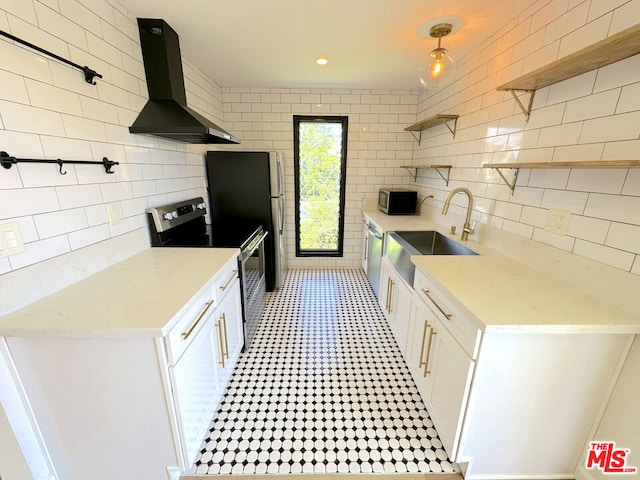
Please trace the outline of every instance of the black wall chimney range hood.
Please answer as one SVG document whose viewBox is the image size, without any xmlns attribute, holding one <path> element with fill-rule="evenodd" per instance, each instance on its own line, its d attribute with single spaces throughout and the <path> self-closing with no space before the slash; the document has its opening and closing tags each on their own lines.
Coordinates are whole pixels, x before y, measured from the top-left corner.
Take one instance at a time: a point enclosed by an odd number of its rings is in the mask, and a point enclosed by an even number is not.
<svg viewBox="0 0 640 480">
<path fill-rule="evenodd" d="M 133 124 L 129 128 L 130 133 L 150 135 L 188 143 L 201 144 L 239 144 L 239 140 L 211 121 L 187 107 L 181 56 L 178 35 L 163 19 L 138 18 L 138 24 L 149 97 L 148 101 Z"/>
</svg>

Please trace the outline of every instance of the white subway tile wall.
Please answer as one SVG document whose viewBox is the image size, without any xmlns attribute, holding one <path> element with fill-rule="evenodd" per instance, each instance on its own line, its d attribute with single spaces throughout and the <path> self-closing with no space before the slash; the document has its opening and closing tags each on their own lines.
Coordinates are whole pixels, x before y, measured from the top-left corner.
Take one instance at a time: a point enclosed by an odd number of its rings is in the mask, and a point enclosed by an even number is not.
<svg viewBox="0 0 640 480">
<path fill-rule="evenodd" d="M 81 64 L 89 66 L 104 76 L 93 86 L 86 83 L 81 72 L 23 46 L 0 40 L 0 119 L 0 149 L 15 157 L 102 161 L 103 156 L 120 163 L 109 176 L 100 165 L 64 165 L 65 176 L 60 174 L 56 165 L 22 163 L 0 173 L 0 223 L 15 221 L 20 225 L 26 246 L 25 252 L 1 260 L 0 271 L 4 274 L 48 260 L 65 253 L 110 240 L 137 229 L 146 230 L 145 207 L 206 194 L 203 161 L 204 146 L 195 146 L 130 135 L 127 129 L 146 102 L 147 90 L 135 17 L 116 4 L 101 0 L 39 2 L 35 0 L 7 0 L 0 3 L 0 26 L 11 33 Z M 221 88 L 191 64 L 183 60 L 189 106 L 223 125 Z M 120 223 L 110 226 L 105 204 L 115 204 L 122 217 Z"/>
<path fill-rule="evenodd" d="M 244 150 L 277 150 L 283 152 L 285 157 L 285 185 L 287 193 L 287 233 L 286 242 L 290 266 L 329 267 L 339 266 L 354 267 L 361 265 L 362 217 L 360 210 L 360 202 L 363 197 L 375 196 L 379 187 L 408 185 L 410 177 L 400 166 L 411 162 L 414 139 L 404 128 L 415 122 L 417 107 L 418 93 L 406 90 L 376 89 L 352 90 L 348 89 L 270 88 L 222 88 L 224 117 L 230 130 L 242 139 L 242 144 L 230 148 Z M 347 154 L 344 256 L 340 258 L 295 258 L 294 205 L 293 115 L 348 115 L 349 123 Z"/>
<path fill-rule="evenodd" d="M 413 153 L 413 164 L 452 164 L 451 181 L 448 188 L 427 170 L 419 170 L 415 186 L 424 194 L 435 194 L 433 206 L 441 208 L 447 191 L 462 186 L 470 188 L 477 197 L 473 215 L 476 220 L 635 274 L 640 272 L 640 169 L 521 169 L 513 197 L 500 178 L 481 168 L 483 163 L 624 160 L 640 160 L 640 54 L 536 91 L 531 117 L 527 124 L 509 93 L 494 91 L 500 84 L 616 33 L 637 23 L 639 2 L 635 0 L 594 1 L 539 0 L 504 28 L 481 44 L 475 52 L 460 61 L 454 81 L 440 90 L 421 92 L 417 120 L 439 113 L 461 114 L 455 140 L 444 126 L 423 132 L 423 142 Z M 546 211 L 550 208 L 567 210 L 573 215 L 566 236 L 544 230 Z M 519 94 L 528 102 L 527 94 Z"/>
<path fill-rule="evenodd" d="M 288 197 L 287 242 L 291 266 L 359 266 L 361 243 L 360 198 L 375 196 L 379 186 L 413 186 L 436 197 L 427 203 L 440 208 L 449 189 L 467 185 L 477 198 L 473 219 L 640 275 L 637 233 L 640 228 L 640 170 L 521 170 L 513 197 L 495 171 L 480 168 L 483 162 L 506 162 L 638 159 L 640 148 L 640 55 L 537 91 L 528 124 L 508 92 L 496 92 L 497 85 L 637 23 L 638 0 L 594 1 L 539 0 L 480 45 L 474 53 L 460 60 L 456 80 L 438 92 L 385 89 L 281 88 L 222 88 L 183 58 L 188 104 L 241 138 L 242 144 L 230 149 L 282 151 L 285 155 Z M 18 157 L 101 160 L 105 156 L 120 163 L 109 176 L 98 166 L 66 165 L 67 175 L 60 175 L 56 165 L 20 165 L 0 172 L 0 222 L 18 221 L 27 247 L 24 253 L 0 259 L 0 274 L 6 274 L 91 245 L 98 250 L 128 232 L 147 229 L 143 208 L 207 193 L 202 154 L 209 148 L 132 135 L 126 130 L 146 102 L 147 92 L 135 18 L 112 0 L 62 0 L 42 2 L 35 0 L 3 0 L 0 7 L 0 28 L 102 73 L 95 87 L 86 83 L 78 71 L 13 43 L 0 40 L 0 149 Z M 294 259 L 293 136 L 292 115 L 345 115 L 349 117 L 345 255 L 340 259 Z M 444 126 L 423 132 L 421 146 L 403 128 L 434 113 L 460 114 L 455 140 Z M 574 215 L 567 236 L 544 231 L 547 208 L 564 208 Z M 400 165 L 445 162 L 454 165 L 448 188 L 435 172 L 419 169 L 416 183 Z M 105 205 L 115 202 L 123 218 L 118 225 L 109 225 Z M 450 213 L 462 214 L 463 208 L 458 204 Z"/>
</svg>

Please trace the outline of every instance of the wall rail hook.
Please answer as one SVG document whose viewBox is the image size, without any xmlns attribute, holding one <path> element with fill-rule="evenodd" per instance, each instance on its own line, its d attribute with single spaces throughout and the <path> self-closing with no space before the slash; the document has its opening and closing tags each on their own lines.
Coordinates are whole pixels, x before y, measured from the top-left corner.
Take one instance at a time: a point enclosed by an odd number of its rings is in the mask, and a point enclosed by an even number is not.
<svg viewBox="0 0 640 480">
<path fill-rule="evenodd" d="M 119 165 L 119 162 L 109 160 L 106 156 L 100 161 L 90 161 L 54 159 L 26 159 L 13 157 L 4 151 L 0 151 L 0 165 L 6 169 L 10 169 L 14 164 L 21 163 L 38 163 L 57 164 L 61 175 L 66 175 L 68 171 L 63 171 L 63 166 L 65 163 L 70 164 L 82 164 L 86 165 L 88 164 L 101 165 L 104 167 L 106 174 L 113 174 L 112 166 Z"/>
<path fill-rule="evenodd" d="M 93 70 L 87 66 L 82 66 L 78 64 L 51 52 L 2 30 L 0 30 L 0 35 L 1 35 L 13 41 L 28 47 L 42 54 L 46 55 L 66 64 L 71 66 L 84 72 L 84 77 L 86 82 L 93 85 L 97 85 L 94 79 L 95 77 L 102 78 L 102 75 Z"/>
<path fill-rule="evenodd" d="M 57 163 L 59 167 L 59 173 L 62 175 L 66 175 L 67 173 L 68 172 L 62 170 L 64 162 L 60 159 L 57 159 Z"/>
</svg>

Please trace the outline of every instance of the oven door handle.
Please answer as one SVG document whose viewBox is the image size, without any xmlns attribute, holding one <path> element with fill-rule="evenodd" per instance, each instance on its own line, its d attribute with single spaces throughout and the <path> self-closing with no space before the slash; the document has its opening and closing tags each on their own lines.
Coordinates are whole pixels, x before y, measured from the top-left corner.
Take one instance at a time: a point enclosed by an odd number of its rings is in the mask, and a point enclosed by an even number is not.
<svg viewBox="0 0 640 480">
<path fill-rule="evenodd" d="M 264 232 L 259 238 L 253 241 L 249 248 L 240 254 L 240 260 L 243 261 L 247 258 L 251 256 L 252 256 L 256 249 L 258 249 L 260 245 L 261 245 L 268 234 L 268 232 Z"/>
</svg>

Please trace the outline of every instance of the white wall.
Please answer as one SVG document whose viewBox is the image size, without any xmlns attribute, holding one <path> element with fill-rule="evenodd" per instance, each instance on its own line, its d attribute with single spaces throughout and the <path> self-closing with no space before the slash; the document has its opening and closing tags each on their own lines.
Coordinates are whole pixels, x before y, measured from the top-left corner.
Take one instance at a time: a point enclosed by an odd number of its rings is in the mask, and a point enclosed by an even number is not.
<svg viewBox="0 0 640 480">
<path fill-rule="evenodd" d="M 222 88 L 224 117 L 230 131 L 242 138 L 242 144 L 232 148 L 244 150 L 279 150 L 285 153 L 285 181 L 288 194 L 287 207 L 287 247 L 290 266 L 359 266 L 362 237 L 362 215 L 360 211 L 360 202 L 363 197 L 377 196 L 378 187 L 408 184 L 410 175 L 399 166 L 411 163 L 414 140 L 410 133 L 402 131 L 406 126 L 415 122 L 418 97 L 418 91 L 379 89 L 371 90 L 331 89 L 298 89 Z M 295 258 L 294 207 L 293 126 L 293 115 L 334 115 L 347 116 L 349 121 L 347 162 L 344 256 L 340 258 Z"/>
<path fill-rule="evenodd" d="M 626 466 L 640 468 L 640 415 L 638 415 L 638 406 L 640 402 L 640 386 L 637 381 L 640 376 L 640 340 L 637 336 L 631 348 L 626 362 L 617 381 L 612 395 L 594 434 L 588 441 L 606 442 L 616 441 L 616 448 L 629 449 Z M 585 468 L 588 446 L 585 446 L 585 452 L 581 457 L 575 473 L 577 480 L 603 480 L 611 476 L 596 468 L 589 471 Z M 637 475 L 628 475 L 628 478 L 636 477 Z"/>
<path fill-rule="evenodd" d="M 102 0 L 42 0 L 3 0 L 0 4 L 0 29 L 95 70 L 103 76 L 94 87 L 85 82 L 82 72 L 0 37 L 0 149 L 15 157 L 56 159 L 101 160 L 105 156 L 121 164 L 113 168 L 115 174 L 108 176 L 100 165 L 65 165 L 66 175 L 60 175 L 56 165 L 21 164 L 0 172 L 0 223 L 17 221 L 27 248 L 23 253 L 0 258 L 0 315 L 45 295 L 148 246 L 145 208 L 206 193 L 202 144 L 195 146 L 128 133 L 128 128 L 146 102 L 147 92 L 136 20 L 119 5 Z M 219 86 L 183 58 L 188 105 L 222 125 L 222 94 Z M 116 204 L 123 220 L 117 225 L 109 225 L 105 204 Z M 57 267 L 55 280 L 43 276 Z M 93 256 L 85 247 L 98 246 Z M 104 252 L 112 252 L 105 261 Z M 69 251 L 79 255 L 68 257 Z"/>
<path fill-rule="evenodd" d="M 485 162 L 503 162 L 615 160 L 639 160 L 640 153 L 640 55 L 536 91 L 531 118 L 528 123 L 509 93 L 496 91 L 497 86 L 638 23 L 640 19 L 640 0 L 540 0 L 479 46 L 475 52 L 459 62 L 455 81 L 438 91 L 421 93 L 418 119 L 441 113 L 460 114 L 455 140 L 444 126 L 423 132 L 422 144 L 414 153 L 414 164 L 452 164 L 451 176 L 453 180 L 448 187 L 430 170 L 420 169 L 417 184 L 422 192 L 436 195 L 431 205 L 441 210 L 447 194 L 452 188 L 463 186 L 470 188 L 475 197 L 473 218 L 478 221 L 640 276 L 640 169 L 596 169 L 520 170 L 517 185 L 513 196 L 494 170 L 478 168 Z M 547 209 L 571 211 L 571 222 L 566 236 L 544 230 Z M 465 202 L 462 195 L 454 201 L 460 206 Z M 513 172 L 505 169 L 505 175 L 511 179 Z M 528 96 L 521 93 L 526 104 Z M 452 213 L 462 213 L 460 207 Z"/>
</svg>

